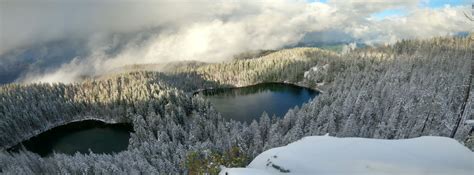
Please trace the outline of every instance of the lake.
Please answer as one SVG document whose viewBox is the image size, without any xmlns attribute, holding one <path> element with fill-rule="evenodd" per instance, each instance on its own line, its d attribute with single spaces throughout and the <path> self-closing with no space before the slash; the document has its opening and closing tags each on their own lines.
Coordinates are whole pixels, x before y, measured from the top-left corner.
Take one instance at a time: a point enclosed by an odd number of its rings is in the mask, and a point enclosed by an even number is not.
<svg viewBox="0 0 474 175">
<path fill-rule="evenodd" d="M 71 155 L 77 152 L 84 153 L 89 153 L 89 150 L 95 153 L 116 153 L 127 149 L 130 137 L 130 133 L 133 129 L 132 125 L 123 123 L 117 124 L 107 124 L 103 122 L 94 120 L 87 120 L 85 121 L 75 122 L 53 128 L 21 143 L 24 145 L 27 150 L 37 153 L 42 156 L 48 156 L 54 152 L 59 153 L 69 154 Z M 20 144 L 10 149 L 16 151 L 21 147 Z"/>
<path fill-rule="evenodd" d="M 213 105 L 222 115 L 225 118 L 231 119 L 239 121 L 250 122 L 254 119 L 258 120 L 264 111 L 268 113 L 270 117 L 274 115 L 278 117 L 282 117 L 286 114 L 288 110 L 296 106 L 300 106 L 304 103 L 316 97 L 320 93 L 311 89 L 283 83 L 264 83 L 245 87 L 235 88 L 210 89 L 199 92 L 205 98 L 209 100 Z"/>
</svg>

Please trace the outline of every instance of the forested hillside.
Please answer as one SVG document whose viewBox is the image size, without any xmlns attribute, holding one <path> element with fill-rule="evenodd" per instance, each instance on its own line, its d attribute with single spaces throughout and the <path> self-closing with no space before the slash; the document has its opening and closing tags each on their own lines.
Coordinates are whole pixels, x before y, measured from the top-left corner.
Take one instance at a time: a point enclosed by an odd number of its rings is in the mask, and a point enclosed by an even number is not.
<svg viewBox="0 0 474 175">
<path fill-rule="evenodd" d="M 426 40 L 406 40 L 387 47 L 357 49 L 346 54 L 340 54 L 313 48 L 299 48 L 277 51 L 259 58 L 238 60 L 222 63 L 188 65 L 184 64 L 165 72 L 136 72 L 111 75 L 74 84 L 55 84 L 5 85 L 0 87 L 0 147 L 6 148 L 45 130 L 68 122 L 86 119 L 95 119 L 110 122 L 128 122 L 133 124 L 134 131 L 127 151 L 111 155 L 88 154 L 71 156 L 59 154 L 44 158 L 27 151 L 18 153 L 0 152 L 0 171 L 11 174 L 29 174 L 33 172 L 48 174 L 61 174 L 104 173 L 108 174 L 155 173 L 182 173 L 215 172 L 219 164 L 236 167 L 235 160 L 244 165 L 264 150 L 288 144 L 305 136 L 329 134 L 340 137 L 352 136 L 393 139 L 431 135 L 451 137 L 473 149 L 472 128 L 466 121 L 474 119 L 472 81 L 474 37 L 470 36 L 462 38 L 443 37 Z M 189 92 L 204 88 L 230 86 L 243 86 L 263 82 L 287 82 L 317 88 L 323 88 L 324 92 L 315 100 L 290 110 L 283 118 L 272 118 L 265 114 L 257 121 L 248 124 L 223 120 L 210 104 L 199 96 L 192 96 Z M 232 156 L 236 159 L 219 159 L 214 157 Z"/>
<path fill-rule="evenodd" d="M 264 52 L 264 56 L 256 58 L 251 57 L 253 54 L 245 53 L 240 54 L 232 61 L 221 63 L 204 63 L 191 61 L 154 64 L 137 65 L 127 66 L 116 72 L 125 72 L 142 70 L 149 71 L 165 72 L 168 76 L 185 75 L 193 75 L 197 74 L 201 77 L 195 77 L 186 81 L 196 81 L 195 78 L 199 81 L 203 79 L 208 81 L 215 82 L 214 86 L 209 86 L 208 88 L 212 87 L 233 86 L 246 86 L 266 82 L 285 82 L 298 84 L 304 86 L 312 85 L 311 87 L 316 88 L 315 79 L 310 82 L 302 82 L 309 79 L 304 78 L 306 72 L 312 68 L 321 67 L 331 64 L 331 67 L 325 66 L 324 74 L 320 72 L 316 75 L 321 84 L 323 79 L 327 81 L 332 81 L 340 68 L 341 57 L 337 54 L 332 52 L 315 48 L 295 48 L 291 49 L 285 49 L 278 51 L 271 51 Z M 314 71 L 310 73 L 316 74 Z M 187 89 L 192 91 L 192 88 Z"/>
<path fill-rule="evenodd" d="M 343 56 L 345 61 L 341 64 L 344 68 L 335 76 L 335 80 L 317 100 L 287 115 L 281 122 L 288 122 L 291 127 L 287 132 L 272 133 L 279 137 L 297 138 L 306 135 L 318 135 L 329 133 L 334 136 L 352 136 L 393 139 L 418 137 L 424 135 L 436 135 L 456 138 L 462 142 L 466 140 L 468 133 L 472 133 L 472 126 L 468 126 L 465 121 L 472 118 L 472 98 L 467 98 L 472 85 L 471 75 L 473 54 L 473 38 L 456 39 L 450 38 L 437 38 L 427 41 L 402 41 L 391 47 L 359 50 Z"/>
<path fill-rule="evenodd" d="M 30 152 L 10 153 L 2 151 L 0 155 L 0 171 L 11 174 L 31 174 L 35 173 L 54 174 L 80 174 L 84 173 L 129 174 L 140 172 L 147 174 L 166 173 L 182 173 L 187 171 L 184 164 L 187 154 L 192 151 L 201 152 L 212 150 L 222 152 L 247 141 L 241 139 L 244 127 L 241 123 L 230 122 L 224 122 L 208 103 L 198 97 L 193 98 L 181 91 L 154 80 L 162 74 L 148 73 L 132 73 L 101 81 L 89 81 L 79 84 L 66 85 L 62 84 L 8 85 L 1 88 L 1 100 L 2 118 L 0 130 L 2 147 L 10 146 L 39 132 L 67 122 L 88 119 L 95 119 L 111 123 L 120 122 L 128 122 L 133 124 L 135 132 L 132 134 L 128 150 L 114 155 L 100 155 L 94 154 L 84 155 L 78 154 L 71 156 L 56 153 L 52 157 L 42 158 Z"/>
<path fill-rule="evenodd" d="M 217 64 L 210 64 L 197 67 L 184 67 L 178 68 L 176 72 L 195 72 L 202 76 L 204 79 L 213 81 L 222 84 L 237 86 L 243 86 L 266 82 L 286 82 L 297 83 L 303 80 L 304 76 L 304 72 L 315 66 L 322 66 L 328 64 L 332 64 L 337 65 L 337 62 L 340 60 L 337 54 L 316 48 L 295 48 L 293 49 L 287 49 L 275 52 L 256 59 L 252 59 L 238 60 L 230 62 Z M 332 66 L 328 73 L 328 74 L 333 75 L 338 71 L 336 66 Z M 327 79 L 333 79 L 328 77 Z"/>
</svg>

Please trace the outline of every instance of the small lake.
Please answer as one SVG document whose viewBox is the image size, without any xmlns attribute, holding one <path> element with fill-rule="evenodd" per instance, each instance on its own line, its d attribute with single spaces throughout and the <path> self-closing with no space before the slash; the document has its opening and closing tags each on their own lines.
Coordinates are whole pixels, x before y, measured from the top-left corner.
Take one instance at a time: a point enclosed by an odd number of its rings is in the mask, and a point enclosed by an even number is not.
<svg viewBox="0 0 474 175">
<path fill-rule="evenodd" d="M 119 152 L 127 149 L 130 137 L 130 133 L 133 129 L 132 125 L 123 123 L 119 124 L 107 124 L 101 121 L 89 120 L 76 122 L 71 123 L 51 129 L 21 143 L 28 150 L 37 153 L 42 156 L 48 156 L 54 152 L 68 154 L 72 155 L 78 152 L 86 154 L 89 153 L 89 150 L 95 153 L 110 153 Z M 10 149 L 14 151 L 17 150 L 21 147 L 20 144 Z"/>
<path fill-rule="evenodd" d="M 213 104 L 217 111 L 221 113 L 223 117 L 239 121 L 250 122 L 254 119 L 258 120 L 264 111 L 268 113 L 270 117 L 274 115 L 278 117 L 282 117 L 286 114 L 288 110 L 296 106 L 300 106 L 305 103 L 314 98 L 320 93 L 311 89 L 283 83 L 263 83 L 256 85 L 238 88 L 207 89 L 198 93 L 201 94 Z"/>
</svg>

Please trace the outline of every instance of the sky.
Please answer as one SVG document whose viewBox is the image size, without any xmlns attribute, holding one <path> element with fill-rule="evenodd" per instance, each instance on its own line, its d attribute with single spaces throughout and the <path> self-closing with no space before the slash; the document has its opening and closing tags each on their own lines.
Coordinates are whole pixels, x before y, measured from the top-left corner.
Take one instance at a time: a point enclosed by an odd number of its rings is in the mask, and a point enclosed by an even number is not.
<svg viewBox="0 0 474 175">
<path fill-rule="evenodd" d="M 469 0 L 427 0 L 425 1 L 420 1 L 418 5 L 419 7 L 431 9 L 437 9 L 442 8 L 448 6 L 460 6 L 465 5 L 463 6 L 469 5 Z M 406 9 L 400 8 L 394 8 L 392 9 L 388 9 L 372 14 L 372 16 L 376 19 L 381 20 L 387 17 L 394 16 L 403 16 L 407 15 L 408 11 Z M 328 2 L 326 1 L 321 1 L 324 2 Z"/>
<path fill-rule="evenodd" d="M 472 22 L 465 18 L 464 13 L 470 14 L 472 2 L 461 0 L 445 1 L 437 0 L 327 0 L 321 1 L 293 0 L 67 0 L 0 0 L 0 83 L 11 82 L 76 82 L 79 77 L 100 75 L 126 65 L 156 63 L 187 60 L 194 60 L 208 62 L 220 62 L 229 60 L 234 54 L 254 50 L 287 48 L 306 42 L 323 44 L 360 42 L 369 45 L 393 43 L 400 39 L 421 38 L 429 38 L 435 36 L 455 35 L 461 32 L 472 32 Z"/>
<path fill-rule="evenodd" d="M 424 1 L 419 1 L 419 2 L 418 6 L 421 7 L 433 9 L 440 8 L 442 8 L 446 6 L 460 6 L 464 5 L 465 6 L 470 4 L 472 2 L 469 0 L 422 0 Z M 389 16 L 402 16 L 407 15 L 408 11 L 402 8 L 394 8 L 392 9 L 388 9 L 372 14 L 372 18 L 373 17 L 379 20 Z M 307 2 L 318 2 L 325 3 L 327 4 L 329 0 L 307 0 Z"/>
</svg>

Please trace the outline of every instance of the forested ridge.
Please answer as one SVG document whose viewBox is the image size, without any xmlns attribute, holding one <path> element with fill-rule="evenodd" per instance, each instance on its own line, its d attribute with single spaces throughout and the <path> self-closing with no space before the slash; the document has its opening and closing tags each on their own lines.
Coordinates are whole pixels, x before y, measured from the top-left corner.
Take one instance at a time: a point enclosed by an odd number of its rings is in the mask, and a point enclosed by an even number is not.
<svg viewBox="0 0 474 175">
<path fill-rule="evenodd" d="M 186 67 L 178 68 L 176 72 L 195 72 L 203 76 L 204 79 L 211 80 L 220 84 L 230 84 L 236 86 L 243 86 L 265 82 L 293 82 L 295 83 L 303 80 L 304 72 L 317 65 L 323 65 L 338 61 L 337 54 L 316 48 L 295 48 L 293 49 L 286 49 L 269 54 L 259 58 L 253 59 L 238 60 L 230 62 L 217 64 L 209 64 L 196 67 Z M 330 69 L 331 73 L 333 73 L 338 70 Z"/>
<path fill-rule="evenodd" d="M 0 171 L 9 174 L 30 174 L 34 173 L 55 174 L 92 174 L 96 173 L 117 174 L 190 173 L 215 172 L 218 167 L 215 162 L 229 166 L 236 166 L 232 160 L 222 161 L 212 156 L 233 155 L 244 164 L 263 151 L 271 148 L 288 144 L 305 136 L 327 134 L 343 137 L 352 136 L 390 139 L 409 138 L 427 135 L 453 137 L 473 150 L 472 126 L 465 122 L 474 119 L 474 105 L 472 73 L 474 35 L 466 37 L 443 37 L 426 40 L 403 40 L 393 45 L 374 48 L 357 49 L 345 54 L 340 54 L 313 48 L 300 48 L 280 50 L 255 59 L 242 59 L 221 63 L 173 66 L 173 70 L 164 72 L 136 72 L 116 74 L 73 84 L 31 84 L 27 85 L 9 84 L 0 87 L 0 146 L 5 148 L 26 139 L 39 132 L 68 122 L 91 118 L 111 122 L 131 122 L 134 127 L 128 150 L 113 155 L 89 154 L 85 155 L 79 154 L 73 155 L 55 154 L 51 157 L 43 157 L 27 151 L 16 153 L 0 152 Z M 193 97 L 190 93 L 201 88 L 243 86 L 263 82 L 287 82 L 317 88 L 323 88 L 324 92 L 315 100 L 290 110 L 282 119 L 263 114 L 259 121 L 248 124 L 222 119 L 209 103 L 198 95 Z M 236 151 L 240 154 L 228 154 Z"/>
</svg>

